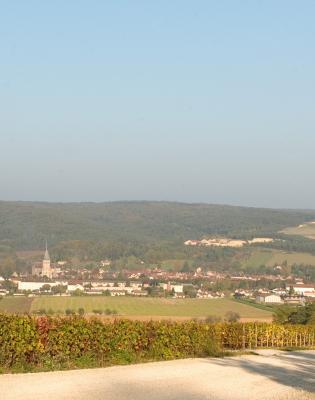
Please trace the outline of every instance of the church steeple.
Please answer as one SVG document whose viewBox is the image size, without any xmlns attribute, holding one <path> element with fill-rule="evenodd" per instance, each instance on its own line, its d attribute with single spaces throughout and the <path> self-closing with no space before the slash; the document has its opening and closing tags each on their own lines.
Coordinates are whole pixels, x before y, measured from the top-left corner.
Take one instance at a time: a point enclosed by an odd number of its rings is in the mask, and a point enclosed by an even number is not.
<svg viewBox="0 0 315 400">
<path fill-rule="evenodd" d="M 46 244 L 45 251 L 44 260 L 46 261 L 50 261 L 50 258 L 47 245 L 47 241 L 46 239 Z"/>
<path fill-rule="evenodd" d="M 47 245 L 47 240 L 46 243 L 44 258 L 42 262 L 42 271 L 41 275 L 44 277 L 45 276 L 50 279 L 52 278 L 53 272 L 51 267 L 51 263 Z"/>
</svg>

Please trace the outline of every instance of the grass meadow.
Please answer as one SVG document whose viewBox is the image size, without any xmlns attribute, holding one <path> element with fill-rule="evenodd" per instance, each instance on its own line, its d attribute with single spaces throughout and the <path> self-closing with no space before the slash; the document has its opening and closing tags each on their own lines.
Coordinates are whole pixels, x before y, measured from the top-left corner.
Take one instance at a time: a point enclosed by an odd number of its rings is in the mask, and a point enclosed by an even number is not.
<svg viewBox="0 0 315 400">
<path fill-rule="evenodd" d="M 143 317 L 179 317 L 196 318 L 205 317 L 212 315 L 223 317 L 229 311 L 238 312 L 242 319 L 251 320 L 269 320 L 272 316 L 271 312 L 259 309 L 249 305 L 239 303 L 229 299 L 174 299 L 119 297 L 91 296 L 77 297 L 60 297 L 43 296 L 32 299 L 30 311 L 34 312 L 41 309 L 49 310 L 50 309 L 57 313 L 64 313 L 66 309 L 70 309 L 77 310 L 82 307 L 86 313 L 93 313 L 93 310 L 100 310 L 105 311 L 106 309 L 115 310 L 120 316 Z"/>
</svg>

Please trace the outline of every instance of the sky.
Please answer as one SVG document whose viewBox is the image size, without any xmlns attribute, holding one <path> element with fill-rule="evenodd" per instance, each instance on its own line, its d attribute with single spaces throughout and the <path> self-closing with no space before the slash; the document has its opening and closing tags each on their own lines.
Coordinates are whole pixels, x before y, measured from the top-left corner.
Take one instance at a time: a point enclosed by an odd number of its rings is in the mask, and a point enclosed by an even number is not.
<svg viewBox="0 0 315 400">
<path fill-rule="evenodd" d="M 0 200 L 74 201 L 159 200 L 232 204 L 236 205 L 281 208 L 315 208 L 315 23 L 315 1 L 267 0 L 215 0 L 104 1 L 88 0 L 36 1 L 0 0 Z"/>
</svg>

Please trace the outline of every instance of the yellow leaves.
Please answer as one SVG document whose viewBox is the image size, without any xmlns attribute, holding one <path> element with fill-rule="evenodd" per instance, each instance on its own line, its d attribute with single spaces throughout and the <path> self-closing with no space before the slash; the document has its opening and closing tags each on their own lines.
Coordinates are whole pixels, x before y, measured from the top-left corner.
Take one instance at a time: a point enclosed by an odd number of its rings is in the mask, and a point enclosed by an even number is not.
<svg viewBox="0 0 315 400">
<path fill-rule="evenodd" d="M 220 348 L 239 349 L 248 349 L 258 347 L 296 347 L 315 346 L 315 326 L 283 325 L 260 323 L 220 323 L 210 324 L 194 321 L 187 321 L 182 323 L 163 321 L 141 321 L 117 320 L 112 323 L 75 317 L 67 318 L 36 318 L 28 316 L 0 315 L 0 366 L 9 367 L 25 363 L 29 366 L 48 365 L 50 369 L 65 364 L 69 365 L 85 358 L 101 365 L 107 361 L 113 364 L 118 363 L 126 363 L 138 360 L 167 359 L 220 354 Z"/>
</svg>

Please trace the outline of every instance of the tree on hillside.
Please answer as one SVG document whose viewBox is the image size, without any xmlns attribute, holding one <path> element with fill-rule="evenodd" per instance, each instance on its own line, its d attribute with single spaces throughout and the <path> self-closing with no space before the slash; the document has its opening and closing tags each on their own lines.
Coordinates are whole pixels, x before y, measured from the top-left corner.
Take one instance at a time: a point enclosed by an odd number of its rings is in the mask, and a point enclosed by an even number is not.
<svg viewBox="0 0 315 400">
<path fill-rule="evenodd" d="M 187 261 L 185 261 L 181 269 L 181 272 L 189 272 L 190 270 L 190 269 L 189 265 Z"/>
</svg>

